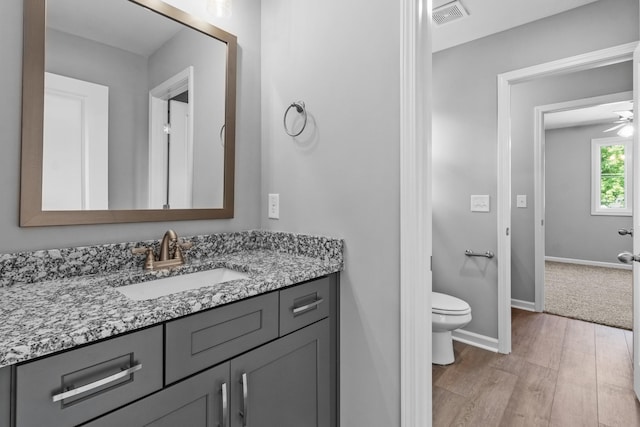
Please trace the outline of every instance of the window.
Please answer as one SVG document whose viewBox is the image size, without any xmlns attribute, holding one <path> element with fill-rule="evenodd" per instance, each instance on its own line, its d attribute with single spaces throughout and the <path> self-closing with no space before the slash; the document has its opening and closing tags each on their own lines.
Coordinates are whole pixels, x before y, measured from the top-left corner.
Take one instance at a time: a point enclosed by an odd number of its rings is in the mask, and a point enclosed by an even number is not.
<svg viewBox="0 0 640 427">
<path fill-rule="evenodd" d="M 631 138 L 613 137 L 592 139 L 592 200 L 591 215 L 613 215 L 630 216 L 632 212 L 631 188 L 632 182 L 632 142 Z"/>
</svg>

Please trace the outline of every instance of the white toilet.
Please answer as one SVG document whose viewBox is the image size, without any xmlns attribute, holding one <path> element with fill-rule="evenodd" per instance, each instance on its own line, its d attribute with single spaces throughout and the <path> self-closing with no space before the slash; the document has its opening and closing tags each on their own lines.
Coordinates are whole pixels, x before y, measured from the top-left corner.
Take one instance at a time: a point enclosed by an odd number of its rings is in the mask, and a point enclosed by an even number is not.
<svg viewBox="0 0 640 427">
<path fill-rule="evenodd" d="M 447 365 L 454 362 L 454 355 L 451 331 L 465 326 L 472 320 L 471 309 L 468 303 L 458 298 L 449 295 L 436 292 L 432 292 L 432 364 Z"/>
</svg>

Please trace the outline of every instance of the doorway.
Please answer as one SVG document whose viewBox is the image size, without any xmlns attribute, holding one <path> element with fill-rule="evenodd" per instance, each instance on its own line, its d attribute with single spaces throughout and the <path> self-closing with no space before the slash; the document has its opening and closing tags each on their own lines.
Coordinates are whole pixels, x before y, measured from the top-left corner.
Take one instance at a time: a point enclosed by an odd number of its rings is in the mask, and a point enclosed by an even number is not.
<svg viewBox="0 0 640 427">
<path fill-rule="evenodd" d="M 518 84 L 533 81 L 544 77 L 565 75 L 578 71 L 592 69 L 631 60 L 636 42 L 559 60 L 498 75 L 498 242 L 498 259 L 503 260 L 498 266 L 498 351 L 506 354 L 511 352 L 512 255 L 512 220 L 511 216 L 512 208 L 512 146 L 511 142 L 512 138 L 512 91 Z M 542 228 L 542 206 L 536 206 L 533 213 L 535 228 Z M 534 151 L 534 170 L 540 170 L 543 160 L 539 152 Z M 541 190 L 535 184 L 534 193 L 537 194 Z M 539 247 L 537 239 L 534 246 Z M 536 294 L 540 291 L 536 287 Z"/>
<path fill-rule="evenodd" d="M 534 113 L 536 128 L 534 146 L 543 162 L 535 172 L 538 191 L 535 196 L 535 206 L 540 206 L 541 227 L 536 228 L 535 276 L 536 280 L 535 310 L 626 329 L 632 329 L 632 284 L 630 266 L 618 263 L 616 254 L 632 250 L 632 241 L 625 233 L 632 228 L 631 207 L 631 140 L 615 134 L 628 122 L 617 118 L 632 110 L 632 91 L 535 107 Z"/>
<path fill-rule="evenodd" d="M 158 209 L 181 208 L 192 208 L 192 199 L 194 146 L 193 135 L 193 100 L 194 88 L 193 67 L 190 66 L 149 91 L 150 119 L 148 159 L 149 163 L 149 181 L 148 208 Z"/>
</svg>

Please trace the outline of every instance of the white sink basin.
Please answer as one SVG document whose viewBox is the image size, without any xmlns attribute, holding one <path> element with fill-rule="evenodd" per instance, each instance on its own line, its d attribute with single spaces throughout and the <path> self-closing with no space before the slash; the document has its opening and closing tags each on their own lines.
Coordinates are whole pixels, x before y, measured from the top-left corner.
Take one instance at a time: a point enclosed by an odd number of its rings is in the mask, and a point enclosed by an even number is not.
<svg viewBox="0 0 640 427">
<path fill-rule="evenodd" d="M 214 269 L 160 279 L 114 288 L 130 299 L 139 301 L 152 299 L 184 291 L 217 284 L 235 280 L 245 279 L 249 277 L 247 273 L 240 272 L 225 268 Z"/>
</svg>

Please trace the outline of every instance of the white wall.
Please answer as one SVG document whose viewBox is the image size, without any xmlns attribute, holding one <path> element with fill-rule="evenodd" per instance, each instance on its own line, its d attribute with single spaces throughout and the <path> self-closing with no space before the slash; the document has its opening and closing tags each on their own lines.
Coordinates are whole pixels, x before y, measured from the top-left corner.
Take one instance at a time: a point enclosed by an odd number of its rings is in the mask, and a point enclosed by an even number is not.
<svg viewBox="0 0 640 427">
<path fill-rule="evenodd" d="M 236 145 L 236 173 L 235 218 L 227 220 L 193 221 L 129 224 L 24 228 L 19 228 L 19 198 L 20 176 L 22 55 L 22 0 L 5 0 L 0 7 L 0 73 L 5 83 L 4 95 L 0 104 L 0 124 L 3 153 L 0 157 L 0 198 L 4 201 L 0 205 L 0 252 L 41 249 L 114 242 L 159 239 L 167 228 L 173 228 L 181 235 L 252 229 L 260 226 L 260 183 L 261 179 L 260 134 L 260 14 L 259 2 L 242 1 L 236 3 L 236 10 L 243 15 L 243 21 L 230 20 L 226 29 L 238 36 L 240 45 L 238 67 L 238 93 Z"/>
<path fill-rule="evenodd" d="M 325 234 L 344 238 L 346 243 L 346 266 L 341 278 L 341 358 L 341 426 L 397 426 L 400 422 L 399 376 L 400 372 L 399 331 L 399 124 L 400 4 L 384 0 L 270 0 L 263 3 L 262 36 L 262 88 L 263 170 L 261 215 L 263 227 L 276 230 Z M 299 100 L 305 101 L 310 116 L 308 127 L 299 138 L 288 137 L 282 128 L 283 114 L 290 103 Z M 268 193 L 280 193 L 280 220 L 266 219 Z"/>
<path fill-rule="evenodd" d="M 465 248 L 477 250 L 497 250 L 497 240 L 495 201 L 497 190 L 497 97 L 496 78 L 498 74 L 566 57 L 638 40 L 638 0 L 601 0 L 585 6 L 517 28 L 436 53 L 433 62 L 434 72 L 433 123 L 434 229 L 433 290 L 446 292 L 467 300 L 472 307 L 474 320 L 465 329 L 485 336 L 497 338 L 497 260 L 471 260 L 464 257 Z M 469 212 L 469 197 L 473 194 L 489 194 L 492 198 L 492 212 L 485 214 Z"/>
</svg>

